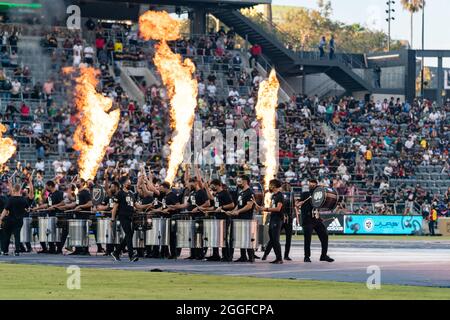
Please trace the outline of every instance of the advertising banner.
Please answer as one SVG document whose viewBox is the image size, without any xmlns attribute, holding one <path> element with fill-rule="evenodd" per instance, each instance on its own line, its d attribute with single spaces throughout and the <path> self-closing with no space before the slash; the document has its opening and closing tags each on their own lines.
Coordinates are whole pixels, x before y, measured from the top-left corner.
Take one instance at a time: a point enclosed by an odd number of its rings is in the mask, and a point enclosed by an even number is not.
<svg viewBox="0 0 450 320">
<path fill-rule="evenodd" d="M 345 215 L 345 227 L 344 234 L 380 234 L 403 235 L 417 234 L 421 233 L 423 217 L 421 216 L 399 216 L 387 215 L 383 216 L 371 215 Z"/>
<path fill-rule="evenodd" d="M 344 232 L 344 215 L 336 214 L 320 214 L 320 218 L 322 219 L 324 224 L 327 228 L 328 233 L 331 234 L 343 234 Z M 297 226 L 297 222 L 295 218 L 294 217 L 293 226 L 293 231 L 298 233 L 302 233 L 303 231 L 302 227 L 301 226 L 301 221 Z"/>
</svg>

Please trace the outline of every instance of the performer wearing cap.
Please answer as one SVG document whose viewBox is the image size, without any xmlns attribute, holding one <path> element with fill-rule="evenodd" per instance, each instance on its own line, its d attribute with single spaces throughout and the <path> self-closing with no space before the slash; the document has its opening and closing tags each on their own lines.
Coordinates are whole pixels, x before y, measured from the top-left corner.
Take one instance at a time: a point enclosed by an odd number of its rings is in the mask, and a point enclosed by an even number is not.
<svg viewBox="0 0 450 320">
<path fill-rule="evenodd" d="M 313 212 L 314 209 L 312 205 L 312 196 L 314 191 L 318 185 L 317 180 L 313 179 L 309 179 L 309 191 L 302 193 L 300 201 L 296 201 L 296 205 L 300 207 L 302 220 L 302 226 L 304 234 L 304 262 L 311 262 L 310 258 L 311 254 L 311 240 L 313 231 L 316 231 L 317 234 L 321 243 L 322 251 L 320 261 L 334 262 L 334 260 L 327 255 L 328 247 L 328 236 L 327 229 L 320 218 Z"/>
<path fill-rule="evenodd" d="M 230 248 L 230 244 L 228 240 L 230 238 L 229 231 L 231 223 L 231 217 L 227 212 L 232 210 L 235 206 L 229 191 L 225 189 L 222 183 L 219 179 L 215 179 L 210 182 L 210 187 L 206 189 L 209 198 L 213 203 L 213 207 L 208 208 L 208 210 L 215 211 L 215 216 L 220 219 L 224 219 L 226 221 L 225 230 L 226 247 L 222 249 L 222 258 L 220 257 L 219 252 L 219 248 L 213 248 L 213 255 L 206 260 L 211 261 L 231 261 Z"/>
<path fill-rule="evenodd" d="M 121 181 L 122 188 L 114 197 L 114 205 L 112 211 L 112 222 L 114 223 L 117 216 L 120 223 L 120 225 L 125 234 L 125 237 L 122 241 L 119 246 L 111 255 L 116 261 L 120 261 L 120 254 L 127 245 L 129 258 L 131 262 L 135 262 L 139 260 L 138 256 L 134 252 L 132 240 L 133 236 L 132 218 L 134 213 L 134 195 L 131 191 L 131 180 L 127 177 L 122 177 L 120 183 Z"/>
</svg>

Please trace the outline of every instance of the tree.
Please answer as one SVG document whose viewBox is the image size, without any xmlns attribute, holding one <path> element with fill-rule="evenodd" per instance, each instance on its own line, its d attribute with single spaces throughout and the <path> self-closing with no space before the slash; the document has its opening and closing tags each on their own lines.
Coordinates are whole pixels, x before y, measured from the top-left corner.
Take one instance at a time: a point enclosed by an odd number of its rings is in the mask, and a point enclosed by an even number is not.
<svg viewBox="0 0 450 320">
<path fill-rule="evenodd" d="M 402 5 L 404 9 L 410 12 L 411 18 L 411 29 L 410 33 L 411 39 L 410 41 L 411 45 L 411 49 L 413 46 L 413 42 L 414 18 L 413 20 L 414 14 L 423 9 L 425 2 L 425 0 L 401 0 Z"/>
</svg>

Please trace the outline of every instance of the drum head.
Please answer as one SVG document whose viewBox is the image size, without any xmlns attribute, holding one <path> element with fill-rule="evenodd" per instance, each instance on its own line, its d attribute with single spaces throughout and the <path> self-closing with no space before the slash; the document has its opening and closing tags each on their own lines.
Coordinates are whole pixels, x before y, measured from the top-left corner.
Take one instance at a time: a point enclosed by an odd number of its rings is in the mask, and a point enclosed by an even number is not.
<svg viewBox="0 0 450 320">
<path fill-rule="evenodd" d="M 105 198 L 106 194 L 104 187 L 99 185 L 95 185 L 93 188 L 92 193 L 92 203 L 96 206 L 102 203 Z"/>
<path fill-rule="evenodd" d="M 312 206 L 315 208 L 321 208 L 326 198 L 326 190 L 323 188 L 319 187 L 317 188 L 316 188 L 312 195 Z"/>
</svg>

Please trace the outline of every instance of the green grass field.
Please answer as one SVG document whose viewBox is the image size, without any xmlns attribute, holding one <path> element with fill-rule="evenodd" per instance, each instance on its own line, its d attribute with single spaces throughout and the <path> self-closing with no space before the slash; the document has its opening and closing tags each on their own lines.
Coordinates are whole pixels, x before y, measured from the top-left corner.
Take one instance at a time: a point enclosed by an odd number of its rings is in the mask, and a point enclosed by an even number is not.
<svg viewBox="0 0 450 320">
<path fill-rule="evenodd" d="M 81 270 L 81 290 L 67 290 L 66 283 L 68 275 L 65 268 L 48 266 L 24 265 L 0 263 L 0 299 L 52 299 L 56 300 L 75 299 L 167 299 L 181 300 L 208 299 L 228 300 L 251 299 L 354 299 L 450 299 L 450 288 L 438 288 L 384 285 L 380 290 L 368 290 L 365 284 L 329 282 L 323 281 L 288 280 L 266 279 L 243 277 L 196 275 L 160 272 L 150 272 L 92 269 L 86 268 Z"/>
</svg>

